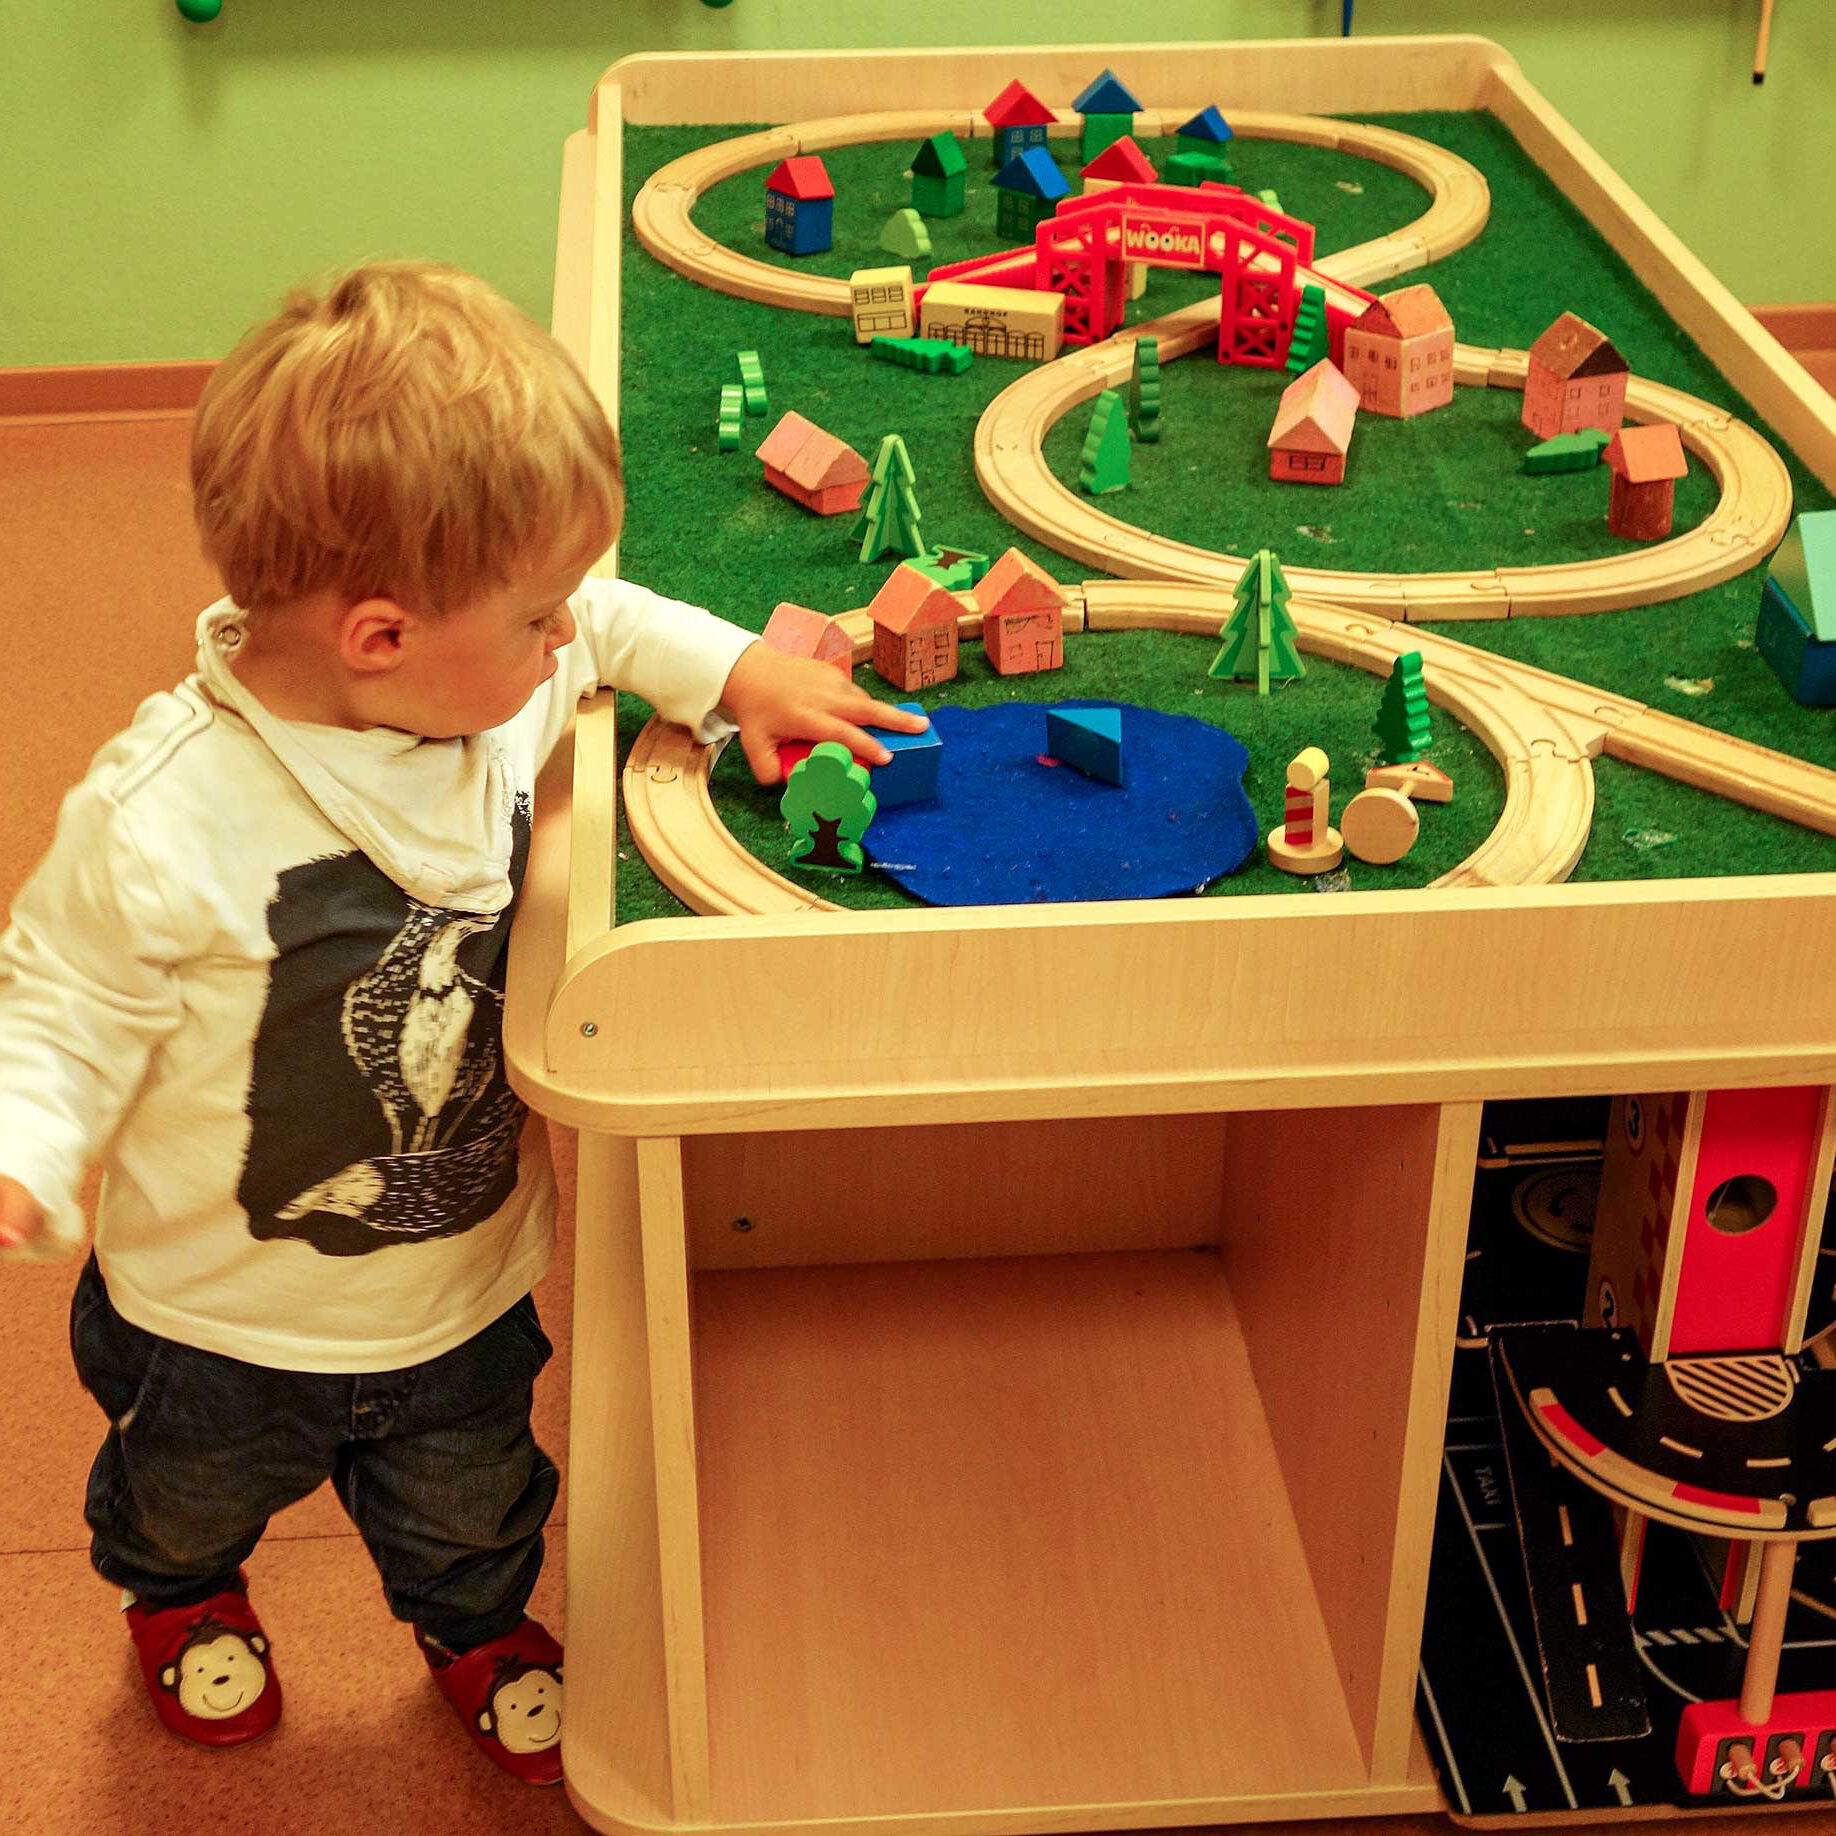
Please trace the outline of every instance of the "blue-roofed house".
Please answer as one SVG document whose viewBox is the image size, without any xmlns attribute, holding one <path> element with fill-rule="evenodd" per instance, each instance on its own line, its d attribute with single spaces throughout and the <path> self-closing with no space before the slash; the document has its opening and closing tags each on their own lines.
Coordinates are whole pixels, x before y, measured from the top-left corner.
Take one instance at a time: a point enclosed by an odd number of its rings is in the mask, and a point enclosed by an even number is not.
<svg viewBox="0 0 1836 1836">
<path fill-rule="evenodd" d="M 1808 706 L 1836 706 L 1836 510 L 1799 513 L 1772 559 L 1762 591 L 1755 645 L 1797 701 Z"/>
<path fill-rule="evenodd" d="M 1108 68 L 1073 99 L 1072 107 L 1082 116 L 1080 164 L 1085 166 L 1113 142 L 1133 132 L 1134 117 L 1142 105 Z"/>
<path fill-rule="evenodd" d="M 996 174 L 992 182 L 999 193 L 996 234 L 1015 241 L 1031 240 L 1039 222 L 1054 214 L 1058 201 L 1069 194 L 1069 184 L 1044 146 L 1034 146 L 1015 156 Z"/>
</svg>

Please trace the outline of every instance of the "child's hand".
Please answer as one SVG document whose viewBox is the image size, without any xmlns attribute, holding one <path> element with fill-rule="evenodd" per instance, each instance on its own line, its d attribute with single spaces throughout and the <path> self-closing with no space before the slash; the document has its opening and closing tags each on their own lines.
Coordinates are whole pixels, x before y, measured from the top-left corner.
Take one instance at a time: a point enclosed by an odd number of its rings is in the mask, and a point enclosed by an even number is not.
<svg viewBox="0 0 1836 1836">
<path fill-rule="evenodd" d="M 38 1237 L 45 1227 L 46 1214 L 27 1189 L 16 1181 L 0 1174 L 0 1250 L 21 1247 Z"/>
<path fill-rule="evenodd" d="M 836 741 L 875 765 L 887 763 L 891 754 L 861 729 L 865 724 L 914 734 L 926 730 L 928 720 L 876 700 L 830 664 L 787 656 L 758 642 L 744 650 L 728 677 L 721 700 L 739 727 L 742 746 L 757 782 L 770 786 L 780 781 L 777 747 L 784 741 Z"/>
</svg>

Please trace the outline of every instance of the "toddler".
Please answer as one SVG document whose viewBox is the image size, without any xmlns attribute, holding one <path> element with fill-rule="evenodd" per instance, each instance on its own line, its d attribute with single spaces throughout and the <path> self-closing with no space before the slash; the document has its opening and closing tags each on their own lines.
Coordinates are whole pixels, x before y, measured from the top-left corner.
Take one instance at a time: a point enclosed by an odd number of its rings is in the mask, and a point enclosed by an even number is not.
<svg viewBox="0 0 1836 1836">
<path fill-rule="evenodd" d="M 566 353 L 478 280 L 433 264 L 371 263 L 291 301 L 217 367 L 198 409 L 191 461 L 197 523 L 230 594 L 199 617 L 197 672 L 146 701 L 64 801 L 55 838 L 0 936 L 0 1248 L 40 1255 L 82 1243 L 77 1189 L 99 1155 L 103 1189 L 69 1324 L 78 1373 L 111 1422 L 87 1484 L 94 1567 L 119 1588 L 147 1692 L 167 1729 L 208 1747 L 241 1745 L 271 1730 L 282 1710 L 275 1659 L 240 1572 L 272 1514 L 330 1478 L 378 1567 L 386 1595 L 475 1744 L 520 1779 L 558 1780 L 562 1652 L 524 1609 L 538 1574 L 557 1471 L 530 1433 L 532 1382 L 552 1352 L 529 1292 L 550 1262 L 556 1203 L 544 1136 L 506 1082 L 500 1036 L 506 944 L 527 854 L 533 780 L 585 693 L 617 683 L 710 741 L 737 731 L 757 777 L 773 782 L 780 739 L 834 739 L 878 763 L 888 756 L 859 723 L 917 731 L 924 721 L 877 703 L 829 665 L 777 655 L 736 625 L 626 583 L 582 577 L 619 528 L 623 494 L 615 435 Z"/>
</svg>

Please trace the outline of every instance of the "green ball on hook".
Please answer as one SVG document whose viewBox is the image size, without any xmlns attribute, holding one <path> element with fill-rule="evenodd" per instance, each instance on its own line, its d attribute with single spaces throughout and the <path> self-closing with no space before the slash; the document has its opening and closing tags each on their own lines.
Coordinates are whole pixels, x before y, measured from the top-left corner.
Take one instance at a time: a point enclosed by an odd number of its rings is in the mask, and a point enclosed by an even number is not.
<svg viewBox="0 0 1836 1836">
<path fill-rule="evenodd" d="M 201 24 L 210 22 L 220 15 L 222 8 L 222 0 L 176 0 L 177 10 L 188 21 Z"/>
</svg>

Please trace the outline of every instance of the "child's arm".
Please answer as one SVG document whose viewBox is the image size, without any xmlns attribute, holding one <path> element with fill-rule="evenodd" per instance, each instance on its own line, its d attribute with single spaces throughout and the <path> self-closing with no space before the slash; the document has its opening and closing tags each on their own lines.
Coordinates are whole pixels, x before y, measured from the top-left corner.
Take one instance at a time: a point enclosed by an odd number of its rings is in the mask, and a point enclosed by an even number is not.
<svg viewBox="0 0 1836 1836">
<path fill-rule="evenodd" d="M 173 926 L 123 815 L 111 792 L 92 777 L 75 787 L 64 800 L 53 845 L 15 901 L 10 925 L 0 938 L 0 1175 L 22 1187 L 44 1222 L 14 1253 L 42 1256 L 81 1247 L 85 1225 L 76 1196 L 89 1165 L 119 1123 L 158 1045 L 181 1019 Z M 31 1224 L 33 1211 L 15 1196 L 0 1191 L 0 1227 Z"/>
<path fill-rule="evenodd" d="M 926 721 L 876 700 L 830 665 L 782 656 L 761 646 L 756 635 L 701 608 L 664 598 L 629 582 L 589 578 L 569 603 L 579 635 L 559 652 L 556 702 L 547 715 L 555 730 L 542 736 L 544 758 L 580 697 L 610 683 L 645 698 L 666 718 L 688 726 L 704 744 L 727 737 L 738 727 L 750 764 L 761 783 L 775 782 L 779 775 L 776 746 L 783 739 L 835 739 L 878 764 L 890 755 L 861 729 L 864 724 L 920 732 Z"/>
</svg>

